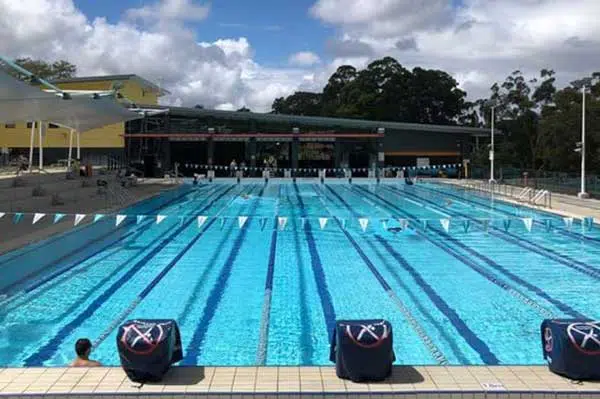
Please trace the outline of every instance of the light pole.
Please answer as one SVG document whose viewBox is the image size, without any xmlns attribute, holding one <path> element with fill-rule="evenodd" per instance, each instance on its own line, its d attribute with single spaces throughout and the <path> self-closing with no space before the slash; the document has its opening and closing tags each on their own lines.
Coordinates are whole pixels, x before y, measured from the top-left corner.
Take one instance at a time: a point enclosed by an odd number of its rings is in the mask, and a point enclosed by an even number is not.
<svg viewBox="0 0 600 399">
<path fill-rule="evenodd" d="M 585 118 L 586 96 L 586 87 L 585 83 L 582 87 L 582 114 L 581 137 L 581 189 L 577 196 L 580 198 L 589 198 L 589 195 L 586 191 L 585 168 L 586 147 L 585 144 Z"/>
<path fill-rule="evenodd" d="M 495 183 L 494 174 L 494 163 L 495 159 L 494 146 L 494 138 L 495 116 L 495 109 L 496 105 L 491 106 L 491 145 L 489 154 L 490 166 L 490 177 L 489 182 L 491 183 Z"/>
</svg>

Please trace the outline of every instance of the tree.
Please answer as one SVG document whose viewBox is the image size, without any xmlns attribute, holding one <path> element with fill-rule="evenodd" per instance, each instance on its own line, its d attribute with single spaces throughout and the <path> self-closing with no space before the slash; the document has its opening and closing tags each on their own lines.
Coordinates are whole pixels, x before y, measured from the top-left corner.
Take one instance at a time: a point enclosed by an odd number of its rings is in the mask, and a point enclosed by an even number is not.
<svg viewBox="0 0 600 399">
<path fill-rule="evenodd" d="M 41 60 L 34 60 L 30 58 L 20 58 L 14 61 L 15 63 L 27 70 L 39 78 L 50 81 L 61 79 L 66 79 L 74 77 L 76 74 L 77 70 L 76 66 L 64 60 L 61 60 L 51 63 Z M 9 73 L 21 79 L 26 79 L 27 77 L 23 74 L 11 70 Z"/>
<path fill-rule="evenodd" d="M 252 111 L 248 108 L 244 106 L 243 107 L 237 110 L 237 112 L 250 112 Z"/>
<path fill-rule="evenodd" d="M 411 71 L 403 67 L 398 61 L 391 57 L 385 57 L 371 63 L 364 69 L 360 71 L 349 65 L 340 66 L 332 75 L 321 93 L 312 93 L 298 92 L 289 97 L 276 99 L 272 107 L 274 113 L 291 113 L 301 115 L 312 115 L 421 123 L 456 124 L 466 105 L 465 101 L 466 93 L 458 88 L 458 83 L 445 71 L 416 68 Z"/>
<path fill-rule="evenodd" d="M 199 104 L 197 104 L 193 107 L 196 109 L 204 109 L 204 106 Z"/>
<path fill-rule="evenodd" d="M 281 114 L 303 115 L 310 116 L 317 116 L 321 114 L 322 100 L 322 95 L 318 93 L 304 92 L 295 92 L 295 93 L 285 98 L 284 97 L 278 98 L 275 100 L 272 106 L 272 113 Z"/>
</svg>

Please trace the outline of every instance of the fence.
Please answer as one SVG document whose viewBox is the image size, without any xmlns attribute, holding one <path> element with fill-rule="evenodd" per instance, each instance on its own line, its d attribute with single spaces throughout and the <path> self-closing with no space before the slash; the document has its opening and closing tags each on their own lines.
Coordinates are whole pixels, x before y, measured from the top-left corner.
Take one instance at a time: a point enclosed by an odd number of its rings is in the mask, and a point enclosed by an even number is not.
<svg viewBox="0 0 600 399">
<path fill-rule="evenodd" d="M 561 193 L 575 195 L 581 191 L 581 179 L 579 173 L 567 172 L 533 171 L 535 170 L 512 168 L 500 168 L 495 178 L 499 183 L 523 187 L 530 187 L 537 190 L 542 189 L 557 193 Z M 586 190 L 592 197 L 600 197 L 600 176 L 593 174 L 586 174 Z M 472 168 L 471 178 L 489 180 L 489 169 L 481 168 Z"/>
</svg>

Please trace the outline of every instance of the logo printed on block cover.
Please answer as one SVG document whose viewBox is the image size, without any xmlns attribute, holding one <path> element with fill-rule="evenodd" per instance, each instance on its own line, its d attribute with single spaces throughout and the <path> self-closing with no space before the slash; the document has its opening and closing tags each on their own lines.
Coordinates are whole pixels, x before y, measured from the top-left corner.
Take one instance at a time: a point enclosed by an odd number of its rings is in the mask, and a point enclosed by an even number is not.
<svg viewBox="0 0 600 399">
<path fill-rule="evenodd" d="M 553 337 L 551 329 L 547 326 L 544 331 L 544 348 L 546 352 L 551 352 L 553 348 Z"/>
<path fill-rule="evenodd" d="M 567 328 L 567 333 L 571 342 L 575 348 L 584 354 L 589 355 L 600 355 L 600 327 L 597 322 L 589 322 L 587 323 L 572 323 Z"/>
<path fill-rule="evenodd" d="M 345 325 L 345 334 L 351 339 L 353 343 L 361 347 L 369 349 L 378 347 L 389 337 L 389 331 L 387 325 L 384 321 L 379 323 L 364 325 L 365 324 L 350 325 Z"/>
<path fill-rule="evenodd" d="M 147 355 L 153 352 L 157 348 L 159 343 L 162 339 L 165 331 L 160 323 L 158 324 L 134 324 L 124 327 L 124 332 L 121 341 L 130 352 L 140 355 Z"/>
</svg>

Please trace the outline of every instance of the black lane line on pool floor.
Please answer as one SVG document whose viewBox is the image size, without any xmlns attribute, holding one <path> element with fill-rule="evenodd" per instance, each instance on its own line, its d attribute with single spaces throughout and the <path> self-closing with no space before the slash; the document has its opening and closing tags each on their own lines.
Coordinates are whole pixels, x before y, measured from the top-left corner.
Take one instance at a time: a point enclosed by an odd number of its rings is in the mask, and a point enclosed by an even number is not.
<svg viewBox="0 0 600 399">
<path fill-rule="evenodd" d="M 0 321 L 11 311 L 15 308 L 30 302 L 41 295 L 47 292 L 47 288 L 54 288 L 74 277 L 79 277 L 84 272 L 110 257 L 120 250 L 119 247 L 112 252 L 95 261 L 76 270 L 76 276 L 69 275 L 58 281 L 53 280 L 50 287 L 43 287 L 46 289 L 33 294 L 33 295 L 15 303 L 11 301 L 7 303 L 2 303 L 0 306 L 11 305 L 10 307 L 4 309 L 1 314 Z M 114 268 L 113 271 L 120 271 L 131 262 L 135 260 L 142 252 L 155 244 L 155 241 L 152 241 L 137 250 L 134 254 Z M 89 287 L 82 296 L 86 297 L 88 293 L 94 293 L 115 276 L 111 273 L 102 279 L 92 287 Z M 66 315 L 69 315 L 79 307 L 79 301 L 75 301 L 72 305 L 59 316 L 52 321 L 54 322 L 61 319 Z M 135 234 L 136 238 L 131 237 L 130 241 L 137 239 L 140 235 L 144 233 L 144 228 L 155 222 L 150 222 L 152 223 L 141 226 L 139 232 L 131 233 Z M 162 234 L 168 234 L 177 227 L 176 222 Z M 208 201 L 214 192 L 211 192 L 204 202 Z M 22 298 L 16 297 L 15 300 Z"/>
<path fill-rule="evenodd" d="M 327 330 L 327 334 L 330 343 L 336 320 L 336 315 L 331 295 L 328 286 L 320 256 L 318 252 L 310 221 L 304 224 L 304 231 L 311 260 L 311 264 L 319 296 Z M 293 186 L 300 210 L 301 218 L 307 218 L 306 208 L 298 187 L 297 183 L 293 182 Z"/>
<path fill-rule="evenodd" d="M 259 336 L 259 341 L 257 346 L 256 363 L 257 365 L 262 366 L 266 363 L 268 343 L 269 326 L 273 285 L 276 257 L 278 228 L 277 215 L 279 215 L 279 202 L 281 195 L 281 184 L 278 187 L 278 199 L 275 211 L 274 226 L 271 236 L 271 242 L 269 252 L 267 271 L 265 282 L 265 291 L 264 295 Z"/>
<path fill-rule="evenodd" d="M 521 236 L 516 236 L 512 233 L 506 232 L 494 226 L 489 226 L 490 231 L 489 233 L 503 240 L 531 251 L 541 256 L 571 268 L 597 280 L 600 280 L 600 269 L 597 268 L 585 262 L 578 261 L 544 246 L 539 245 Z M 442 209 L 435 202 L 421 197 L 413 193 L 408 193 L 394 188 L 390 190 L 406 197 L 411 197 L 431 204 L 439 209 Z M 481 224 L 481 221 L 461 212 L 446 210 L 444 211 L 455 213 L 449 216 L 459 216 L 467 219 L 473 222 Z"/>
<path fill-rule="evenodd" d="M 168 273 L 196 243 L 212 225 L 216 222 L 218 218 L 214 217 L 206 223 L 191 241 L 185 246 L 183 250 L 179 252 L 147 286 L 138 296 L 120 315 L 115 318 L 93 344 L 94 348 L 101 344 L 120 323 L 124 321 L 127 316 L 137 307 Z M 209 208 L 205 207 L 199 212 L 203 212 Z M 225 205 L 222 209 L 226 209 Z"/>
<path fill-rule="evenodd" d="M 600 238 L 592 237 L 555 227 L 552 229 L 562 235 L 571 237 L 580 240 L 582 239 L 597 247 L 600 246 Z M 486 205 L 469 198 L 459 196 L 456 194 L 429 187 L 424 187 L 423 185 L 419 185 L 419 189 L 424 189 L 432 192 L 466 201 L 467 202 L 473 204 L 472 206 L 486 207 Z M 560 222 L 560 216 L 543 210 L 535 209 L 530 209 L 524 208 L 528 210 L 546 214 Z M 510 216 L 517 216 L 503 209 L 494 209 L 494 211 Z M 545 227 L 540 221 L 533 220 L 535 224 Z M 505 202 L 501 200 L 497 200 L 506 205 L 511 205 Z M 485 201 L 485 199 L 475 194 L 476 197 Z M 574 222 L 577 222 L 576 218 Z"/>
<path fill-rule="evenodd" d="M 218 277 L 216 282 L 211 291 L 202 313 L 202 317 L 197 326 L 192 336 L 187 350 L 181 363 L 183 365 L 194 365 L 198 364 L 199 352 L 211 322 L 215 315 L 218 307 L 221 301 L 235 262 L 248 231 L 248 227 L 246 224 L 238 234 L 234 242 L 231 250 Z M 252 206 L 251 210 L 248 213 L 252 216 L 259 204 L 258 199 Z M 266 182 L 258 194 L 258 198 L 262 197 L 267 187 Z"/>
<path fill-rule="evenodd" d="M 217 266 L 217 260 L 223 251 L 226 243 L 230 241 L 230 236 L 235 226 L 235 221 L 230 224 L 222 235 L 220 240 L 215 247 L 211 257 L 206 263 L 205 261 L 206 267 L 200 275 L 191 291 L 191 296 L 186 301 L 185 307 L 179 316 L 178 321 L 181 326 L 185 325 L 187 323 L 188 319 L 193 313 L 192 311 L 195 305 L 198 301 L 198 297 L 202 292 L 202 287 L 206 282 L 206 280 L 210 274 Z M 252 185 L 247 189 L 242 190 L 251 195 L 255 188 L 260 187 L 257 185 Z"/>
<path fill-rule="evenodd" d="M 525 288 L 531 291 L 555 306 L 561 311 L 573 317 L 581 318 L 585 318 L 587 317 L 570 306 L 554 298 L 539 287 L 529 282 L 515 274 L 490 258 L 480 253 L 476 250 L 465 244 L 459 241 L 455 238 L 444 232 L 434 229 L 434 231 L 445 239 L 451 242 L 457 247 L 481 260 L 493 269 Z M 413 216 L 413 215 L 405 211 L 405 214 Z M 556 315 L 550 314 L 553 318 Z"/>
<path fill-rule="evenodd" d="M 79 313 L 73 320 L 61 328 L 57 334 L 44 345 L 37 349 L 37 351 L 24 360 L 25 367 L 42 366 L 44 361 L 49 360 L 54 354 L 62 342 L 80 325 L 91 316 L 126 282 L 139 272 L 144 266 L 176 237 L 180 233 L 197 220 L 192 219 L 191 221 L 184 223 L 176 230 L 160 242 L 160 244 L 147 254 L 114 283 L 86 307 L 83 312 Z M 206 210 L 236 186 L 231 186 L 212 200 L 210 204 L 205 207 Z"/>
<path fill-rule="evenodd" d="M 503 289 L 512 296 L 516 298 L 523 303 L 535 309 L 542 316 L 548 318 L 553 318 L 557 315 L 539 304 L 525 294 L 510 285 L 484 268 L 461 254 L 455 249 L 442 242 L 444 240 L 437 240 L 433 239 L 426 234 L 418 230 L 418 223 L 414 215 L 403 210 L 393 204 L 381 196 L 371 193 L 368 190 L 360 188 L 365 192 L 376 198 L 381 202 L 386 204 L 389 209 L 393 209 L 414 222 L 417 226 L 414 230 L 417 234 L 460 261 L 466 266 L 472 269 L 494 284 Z M 431 230 L 441 235 L 439 231 L 433 229 Z"/>
<path fill-rule="evenodd" d="M 397 295 L 369 258 L 364 252 L 360 246 L 342 225 L 339 220 L 335 219 L 340 229 L 354 248 L 368 268 L 375 277 L 387 294 L 398 307 L 417 335 L 422 341 L 425 347 L 429 350 L 431 355 L 439 364 L 443 365 L 449 362 L 441 350 L 436 346 L 420 324 Z M 331 187 L 326 186 L 344 207 L 350 211 L 354 217 L 359 217 L 358 213 L 337 193 Z M 441 312 L 447 316 L 439 306 L 439 302 L 432 301 Z M 449 319 L 460 334 L 461 332 L 452 319 Z M 469 345 L 470 343 L 468 340 L 466 340 Z"/>
<path fill-rule="evenodd" d="M 86 243 L 82 246 L 78 247 L 54 261 L 49 265 L 37 272 L 31 273 L 25 276 L 16 282 L 0 291 L 0 294 L 6 294 L 26 281 L 36 277 L 42 273 L 59 265 L 65 260 L 71 257 L 75 254 L 81 251 L 84 247 L 88 247 L 97 243 L 113 235 L 117 229 L 110 231 L 103 235 L 91 241 Z M 77 262 L 73 262 L 60 270 L 46 277 L 39 282 L 33 284 L 9 296 L 9 298 L 22 292 L 29 292 L 69 271 L 69 270 L 90 259 L 110 247 L 123 241 L 135 233 L 135 230 L 127 233 L 114 242 L 103 246 Z M 34 249 L 38 250 L 41 248 L 54 242 L 54 240 L 46 243 L 40 246 L 14 256 L 7 260 L 2 260 L 0 255 L 0 269 L 3 263 L 10 261 L 29 252 Z M 162 209 L 188 195 L 193 192 L 187 192 L 170 200 L 152 211 Z M 127 221 L 119 228 L 123 229 L 132 222 Z M 91 227 L 94 225 L 88 225 L 84 227 Z M 111 223 L 108 219 L 105 223 Z"/>
<path fill-rule="evenodd" d="M 461 364 L 469 364 L 470 362 L 459 347 L 454 338 L 448 334 L 447 330 L 441 327 L 436 319 L 426 308 L 415 294 L 405 283 L 402 278 L 382 254 L 372 240 L 365 236 L 362 238 L 376 255 L 396 283 L 414 303 L 419 312 L 429 321 L 448 344 L 450 348 Z M 418 329 L 417 334 L 420 335 L 422 331 L 430 342 L 433 340 L 425 333 L 425 329 L 419 324 L 417 320 L 412 314 L 407 306 L 398 298 L 401 305 L 405 310 L 401 309 L 406 315 L 414 329 Z M 351 206 L 331 187 L 327 187 L 338 199 L 346 207 L 356 216 L 357 214 Z M 412 268 L 406 261 L 403 262 Z M 356 194 L 349 190 L 354 196 Z M 413 318 L 412 322 L 409 318 Z M 445 316 L 441 311 L 441 314 Z"/>
<path fill-rule="evenodd" d="M 306 293 L 308 281 L 305 272 L 306 265 L 302 256 L 300 231 L 303 231 L 305 223 L 296 219 L 295 206 L 290 206 L 290 216 L 294 227 L 293 234 L 294 248 L 296 259 L 296 269 L 298 273 L 300 317 L 300 332 L 298 347 L 300 349 L 301 365 L 310 365 L 314 364 L 314 354 L 315 350 L 312 337 L 314 328 L 310 315 L 310 311 Z M 286 195 L 289 201 L 289 185 L 285 185 Z"/>
</svg>

